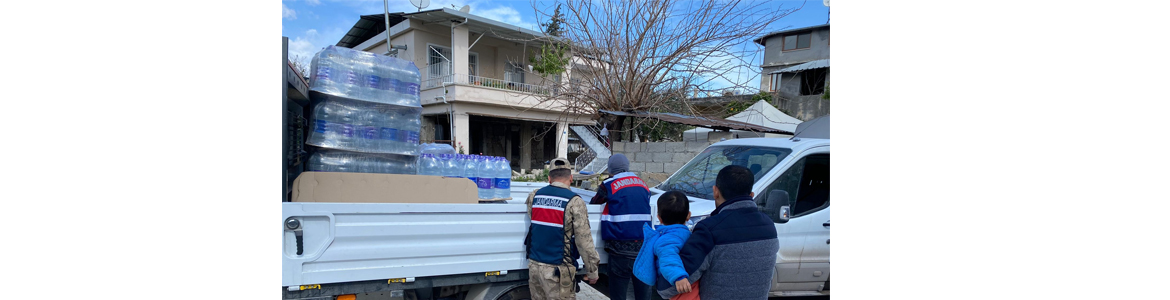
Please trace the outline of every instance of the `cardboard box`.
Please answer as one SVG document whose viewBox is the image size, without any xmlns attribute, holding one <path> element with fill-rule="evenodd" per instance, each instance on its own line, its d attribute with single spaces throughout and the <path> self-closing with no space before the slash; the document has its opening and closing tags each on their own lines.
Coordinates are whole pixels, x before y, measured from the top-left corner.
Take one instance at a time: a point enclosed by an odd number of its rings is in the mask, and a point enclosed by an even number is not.
<svg viewBox="0 0 1170 300">
<path fill-rule="evenodd" d="M 369 203 L 478 203 L 476 184 L 465 178 L 453 178 L 436 176 L 360 173 L 322 172 L 303 172 L 294 180 L 291 194 L 293 202 Z"/>
</svg>

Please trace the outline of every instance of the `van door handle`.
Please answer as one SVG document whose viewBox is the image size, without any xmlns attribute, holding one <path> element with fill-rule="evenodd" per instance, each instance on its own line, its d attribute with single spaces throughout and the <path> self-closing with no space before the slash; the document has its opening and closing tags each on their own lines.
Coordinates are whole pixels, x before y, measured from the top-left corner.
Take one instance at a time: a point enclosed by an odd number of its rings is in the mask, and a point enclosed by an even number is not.
<svg viewBox="0 0 1170 300">
<path fill-rule="evenodd" d="M 822 227 L 829 228 L 830 226 L 830 222 L 826 222 L 822 224 L 824 226 Z"/>
</svg>

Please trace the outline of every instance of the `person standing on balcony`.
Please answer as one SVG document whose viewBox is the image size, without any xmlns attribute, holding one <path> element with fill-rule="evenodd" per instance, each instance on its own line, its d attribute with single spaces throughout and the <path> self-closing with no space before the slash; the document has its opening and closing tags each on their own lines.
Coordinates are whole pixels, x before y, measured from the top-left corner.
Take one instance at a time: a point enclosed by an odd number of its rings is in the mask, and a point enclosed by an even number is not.
<svg viewBox="0 0 1170 300">
<path fill-rule="evenodd" d="M 633 173 L 628 171 L 629 162 L 625 155 L 619 153 L 611 156 L 608 162 L 608 172 L 612 177 L 602 182 L 590 204 L 604 204 L 601 217 L 600 228 L 605 250 L 608 254 L 609 297 L 615 300 L 626 300 L 627 289 L 632 281 L 635 300 L 646 300 L 650 298 L 651 286 L 633 278 L 633 265 L 643 243 L 643 226 L 650 224 L 651 216 L 649 199 L 651 194 L 644 182 Z"/>
</svg>

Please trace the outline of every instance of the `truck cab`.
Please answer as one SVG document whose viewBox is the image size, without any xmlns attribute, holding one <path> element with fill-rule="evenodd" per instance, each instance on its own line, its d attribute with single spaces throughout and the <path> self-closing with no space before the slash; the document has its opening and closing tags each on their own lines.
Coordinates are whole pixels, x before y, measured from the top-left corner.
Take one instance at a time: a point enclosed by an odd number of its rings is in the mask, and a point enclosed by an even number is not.
<svg viewBox="0 0 1170 300">
<path fill-rule="evenodd" d="M 680 191 L 687 195 L 691 203 L 692 218 L 688 223 L 689 227 L 709 216 L 716 206 L 712 195 L 717 173 L 724 167 L 734 164 L 749 168 L 755 176 L 754 199 L 759 209 L 773 220 L 780 244 L 771 291 L 773 296 L 827 295 L 829 272 L 829 140 L 814 138 L 748 138 L 719 142 L 708 147 L 667 179 L 650 190 L 655 194 L 651 197 L 652 214 L 656 214 L 657 198 L 667 191 Z M 658 225 L 656 215 L 651 219 Z"/>
</svg>

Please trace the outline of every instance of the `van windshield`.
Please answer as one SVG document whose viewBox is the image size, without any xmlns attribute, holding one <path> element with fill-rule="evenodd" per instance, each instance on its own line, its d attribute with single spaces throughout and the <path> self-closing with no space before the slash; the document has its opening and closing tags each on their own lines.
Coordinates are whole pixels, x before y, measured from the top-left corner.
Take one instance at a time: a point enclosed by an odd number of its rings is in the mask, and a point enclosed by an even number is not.
<svg viewBox="0 0 1170 300">
<path fill-rule="evenodd" d="M 756 182 L 793 151 L 791 149 L 750 146 L 719 146 L 706 149 L 678 171 L 668 180 L 657 186 L 657 188 L 666 191 L 677 191 L 682 192 L 690 197 L 697 197 L 705 199 L 714 199 L 712 190 L 718 173 L 722 168 L 732 164 L 746 167 L 753 172 Z"/>
</svg>

